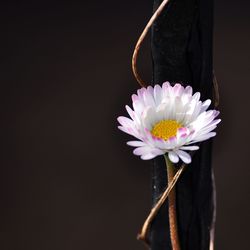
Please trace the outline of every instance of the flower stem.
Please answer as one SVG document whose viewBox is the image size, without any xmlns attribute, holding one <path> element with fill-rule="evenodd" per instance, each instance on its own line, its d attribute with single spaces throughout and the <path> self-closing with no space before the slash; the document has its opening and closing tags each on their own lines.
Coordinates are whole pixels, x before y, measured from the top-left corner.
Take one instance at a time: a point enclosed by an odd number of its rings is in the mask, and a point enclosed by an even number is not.
<svg viewBox="0 0 250 250">
<path fill-rule="evenodd" d="M 149 228 L 153 220 L 157 214 L 163 204 L 169 195 L 171 191 L 174 187 L 176 183 L 181 175 L 185 168 L 185 164 L 181 164 L 183 165 L 179 168 L 174 177 L 173 177 L 171 182 L 168 182 L 168 186 L 156 204 L 152 209 L 150 212 L 150 213 L 144 223 L 140 233 L 138 234 L 137 239 L 142 241 L 148 246 L 150 245 L 149 241 L 147 238 L 147 234 L 149 230 Z"/>
<path fill-rule="evenodd" d="M 178 233 L 177 217 L 176 212 L 176 191 L 175 186 L 174 186 L 169 194 L 168 199 L 169 208 L 168 210 L 169 216 L 170 236 L 172 247 L 173 250 L 180 250 L 180 245 Z M 168 179 L 168 184 L 171 183 L 174 177 L 176 171 L 175 168 L 174 164 L 170 161 L 167 155 L 164 155 L 164 156 L 166 163 Z"/>
</svg>

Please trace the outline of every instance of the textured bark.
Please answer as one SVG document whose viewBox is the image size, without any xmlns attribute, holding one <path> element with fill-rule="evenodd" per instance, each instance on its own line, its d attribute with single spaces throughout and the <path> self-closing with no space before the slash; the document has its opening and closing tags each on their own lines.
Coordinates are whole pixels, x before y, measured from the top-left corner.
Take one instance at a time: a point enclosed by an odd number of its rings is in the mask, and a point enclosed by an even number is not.
<svg viewBox="0 0 250 250">
<path fill-rule="evenodd" d="M 152 27 L 152 47 L 153 69 L 153 80 L 154 84 L 161 83 L 168 81 L 172 83 L 179 82 L 179 83 L 191 85 L 195 91 L 200 91 L 202 99 L 212 98 L 212 66 L 213 3 L 211 0 L 170 0 L 170 2 L 159 18 Z M 201 143 L 201 149 L 195 153 L 192 163 L 187 167 L 177 184 L 177 210 L 179 234 L 182 250 L 208 250 L 210 241 L 210 231 L 213 214 L 213 191 L 212 178 L 211 159 L 212 141 Z M 150 234 L 151 246 L 152 250 L 172 250 L 169 236 L 168 205 L 166 201 L 152 225 Z M 152 175 L 153 199 L 154 204 L 167 186 L 167 177 L 166 169 L 163 157 L 158 157 L 154 162 Z M 154 9 L 158 6 L 161 1 L 154 0 Z"/>
</svg>

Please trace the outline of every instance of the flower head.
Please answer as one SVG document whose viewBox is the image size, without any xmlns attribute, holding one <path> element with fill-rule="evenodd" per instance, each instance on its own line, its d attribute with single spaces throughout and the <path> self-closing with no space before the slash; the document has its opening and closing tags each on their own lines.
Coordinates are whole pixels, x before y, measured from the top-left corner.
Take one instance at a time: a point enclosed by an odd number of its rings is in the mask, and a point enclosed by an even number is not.
<svg viewBox="0 0 250 250">
<path fill-rule="evenodd" d="M 191 162 L 191 155 L 185 151 L 199 150 L 199 146 L 193 144 L 206 140 L 216 135 L 213 131 L 221 120 L 216 118 L 220 111 L 212 110 L 207 110 L 212 100 L 200 101 L 200 92 L 193 93 L 192 87 L 188 86 L 184 88 L 182 85 L 178 84 L 171 86 L 169 82 L 165 82 L 162 86 L 157 85 L 139 89 L 136 94 L 132 94 L 133 110 L 128 105 L 126 108 L 130 118 L 121 116 L 117 118 L 121 126 L 117 126 L 120 130 L 133 136 L 139 140 L 126 142 L 129 145 L 135 147 L 133 153 L 140 156 L 144 160 L 148 160 L 167 153 L 169 158 L 173 163 L 177 163 L 180 159 L 187 164 Z"/>
</svg>

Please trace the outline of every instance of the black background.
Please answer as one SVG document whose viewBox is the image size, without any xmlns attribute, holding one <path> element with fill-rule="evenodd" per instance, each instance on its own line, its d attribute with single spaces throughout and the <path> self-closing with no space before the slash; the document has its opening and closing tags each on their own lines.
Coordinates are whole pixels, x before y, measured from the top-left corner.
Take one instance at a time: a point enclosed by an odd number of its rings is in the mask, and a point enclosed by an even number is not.
<svg viewBox="0 0 250 250">
<path fill-rule="evenodd" d="M 130 103 L 130 95 L 139 87 L 132 75 L 130 67 L 131 56 L 135 42 L 151 14 L 152 1 L 91 1 L 91 3 L 66 1 L 1 2 L 0 76 L 1 88 L 0 108 L 1 113 L 0 220 L 0 250 L 30 250 L 127 249 L 145 249 L 135 238 L 150 208 L 151 200 L 150 182 L 151 161 L 142 161 L 132 154 L 132 150 L 124 144 L 130 138 L 118 131 L 116 117 L 125 114 L 125 104 Z M 216 176 L 218 205 L 216 235 L 216 248 L 221 250 L 248 249 L 249 219 L 250 204 L 249 199 L 249 168 L 248 163 L 250 135 L 248 131 L 250 99 L 249 94 L 249 60 L 250 56 L 249 13 L 250 4 L 246 1 L 232 2 L 222 0 L 215 3 L 215 25 L 214 56 L 215 68 L 220 87 L 222 119 L 214 145 L 214 153 L 213 164 Z M 149 45 L 147 41 L 141 52 L 139 63 L 143 77 L 149 81 L 151 77 L 151 69 Z"/>
</svg>

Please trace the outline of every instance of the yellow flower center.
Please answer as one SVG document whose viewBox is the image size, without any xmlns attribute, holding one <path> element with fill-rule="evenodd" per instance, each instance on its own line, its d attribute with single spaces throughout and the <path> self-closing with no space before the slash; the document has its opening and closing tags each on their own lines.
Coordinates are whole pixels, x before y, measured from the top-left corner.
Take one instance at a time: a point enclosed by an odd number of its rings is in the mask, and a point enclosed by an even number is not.
<svg viewBox="0 0 250 250">
<path fill-rule="evenodd" d="M 175 120 L 161 120 L 160 122 L 156 123 L 153 127 L 151 131 L 151 134 L 158 138 L 165 139 L 163 140 L 167 140 L 170 138 L 174 136 L 176 136 L 177 132 L 178 129 L 182 127 L 182 125 Z"/>
</svg>

